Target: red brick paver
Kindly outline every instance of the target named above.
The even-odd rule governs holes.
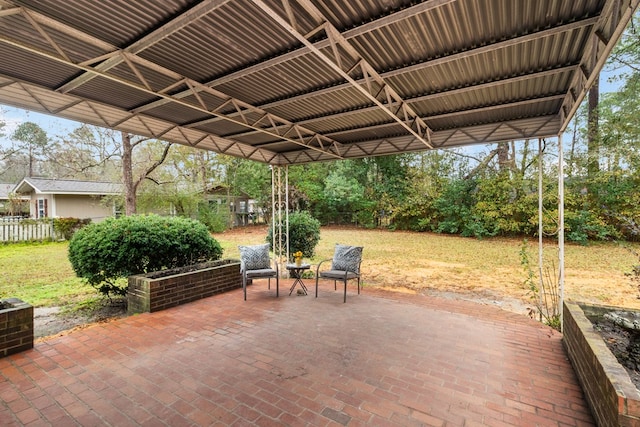
[[[157,313],[132,316],[37,342],[33,350],[0,359],[0,425],[58,425],[283,426],[483,426],[589,426],[594,424],[561,343],[561,335],[525,317],[480,304],[364,289],[360,296],[351,291],[345,305],[331,284],[321,288],[320,297],[276,295],[260,282],[250,288],[246,303],[238,290]]]

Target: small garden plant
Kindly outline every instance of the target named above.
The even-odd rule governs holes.
[[[527,241],[525,238],[520,250],[520,261],[526,275],[524,283],[525,287],[529,290],[529,296],[535,307],[534,309],[529,309],[529,316],[532,318],[538,317],[538,320],[546,324],[559,331],[561,330],[561,321],[559,303],[560,299],[558,282],[559,284],[558,273],[553,264],[552,267],[540,268],[538,280],[540,287],[536,283],[536,276],[531,265],[529,258]]]
[[[119,217],[119,219],[111,218],[99,223],[89,225],[77,231],[70,240],[68,256],[76,275],[84,279],[101,293],[109,297],[126,295],[127,285],[120,280],[132,275],[179,267],[221,258],[222,250],[218,242],[211,237],[205,225],[197,221],[180,217],[163,217],[155,215]]]

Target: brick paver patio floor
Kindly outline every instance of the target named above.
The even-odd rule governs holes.
[[[320,297],[288,295],[287,281],[283,282],[279,299],[260,281],[250,288],[246,303],[238,290],[165,311],[134,316],[88,327],[38,342],[33,350],[0,359],[0,426],[168,425],[351,426],[584,426],[594,424],[561,342],[561,335],[525,317],[480,304],[364,289],[358,297],[351,286],[346,305],[342,301],[342,294],[327,283],[320,289]]]

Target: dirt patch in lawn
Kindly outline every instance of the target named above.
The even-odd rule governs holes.
[[[123,302],[118,302],[112,303],[104,301],[91,307],[78,310],[68,311],[64,311],[59,307],[38,307],[34,308],[34,337],[36,340],[64,334],[76,329],[86,327],[96,323],[104,322],[123,317],[127,315],[126,306]]]

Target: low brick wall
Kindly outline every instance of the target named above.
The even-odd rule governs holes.
[[[180,268],[149,273],[148,274],[131,276],[128,280],[128,314],[158,311],[204,298],[217,294],[242,287],[242,278],[240,272],[240,260],[227,259],[225,260],[213,261]]]
[[[34,344],[34,315],[32,306],[16,298],[3,299],[2,302],[10,304],[9,308],[0,309],[0,357],[3,357],[33,348]]]
[[[565,302],[563,310],[564,321],[563,330],[563,342],[592,412],[598,426],[640,426],[640,393],[632,382],[625,368],[619,364],[616,358],[607,347],[599,334],[594,331],[592,323],[587,316],[599,316],[608,311],[616,309],[615,307],[595,306]]]

